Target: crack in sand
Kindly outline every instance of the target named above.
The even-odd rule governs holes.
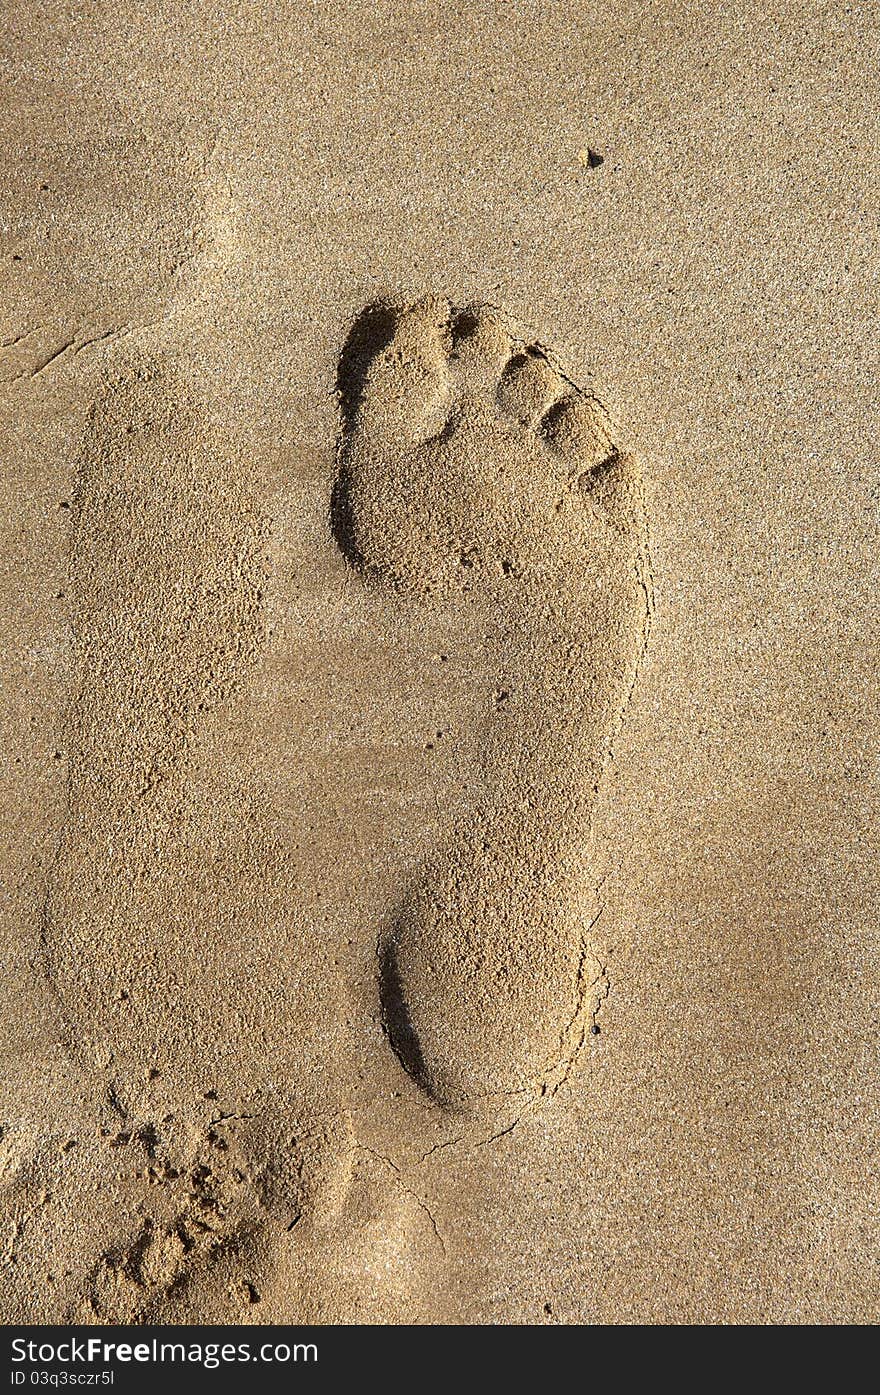
[[[127,323],[120,325],[114,325],[80,340],[79,331],[40,354],[35,362],[0,382],[8,386],[23,381],[32,381],[42,374],[72,349],[74,357],[86,350],[102,344],[107,344],[118,338],[124,338],[133,333],[152,327],[161,322],[161,317],[139,324]],[[46,328],[46,326],[39,326],[14,336],[0,343],[0,353],[12,349]]]
[[[447,1247],[433,1212],[422,1197],[407,1184],[400,1167],[389,1157],[359,1141],[354,1144],[350,1152],[363,1152],[387,1166],[394,1176],[396,1182],[404,1193],[412,1199],[427,1218],[444,1256],[447,1254]]]

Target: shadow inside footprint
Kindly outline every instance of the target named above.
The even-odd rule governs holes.
[[[349,332],[338,365],[336,385],[345,432],[353,428],[359,407],[363,398],[367,375],[371,362],[391,342],[398,319],[397,313],[388,303],[376,302],[369,305],[358,315]]]
[[[339,470],[331,492],[330,505],[330,526],[335,543],[348,563],[359,570],[363,570],[363,558],[356,541],[348,475],[344,464],[341,460]]]
[[[429,1096],[434,1097],[431,1080],[422,1052],[419,1040],[408,1010],[401,978],[396,948],[393,942],[388,940],[379,949],[379,990],[383,1025],[390,1045],[404,1069]]]
[[[338,472],[332,490],[330,504],[330,521],[333,537],[342,554],[351,565],[361,568],[364,562],[356,543],[344,446],[353,428],[364,393],[369,366],[379,353],[391,342],[397,321],[396,312],[387,303],[377,302],[366,307],[353,324],[340,357],[336,383],[343,429]]]

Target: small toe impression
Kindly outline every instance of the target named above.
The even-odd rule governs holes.
[[[543,435],[554,450],[571,464],[572,470],[578,466],[583,470],[589,470],[611,457],[616,452],[607,415],[596,398],[579,393],[567,396],[550,408],[543,421]]]
[[[512,358],[505,369],[498,387],[497,398],[499,407],[524,425],[532,425],[542,416],[559,395],[561,384],[559,376],[547,359],[538,349],[530,348]]]
[[[579,476],[578,486],[585,497],[604,513],[608,520],[618,531],[630,534],[641,532],[644,522],[643,494],[641,476],[632,457],[615,454]]]

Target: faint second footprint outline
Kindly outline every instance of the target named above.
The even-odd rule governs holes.
[[[179,820],[180,780],[194,736],[205,716],[226,701],[258,660],[265,642],[263,517],[227,466],[202,399],[172,363],[158,356],[137,354],[103,384],[90,410],[79,453],[78,476],[71,506],[73,533],[67,582],[63,595],[69,610],[74,660],[73,694],[66,722],[66,812],[42,913],[42,968],[63,1004],[72,1052],[92,1065],[129,1041],[136,1056],[149,1053],[148,1032],[131,1014],[154,996],[142,983],[144,965],[161,965],[154,927],[138,908],[138,893],[162,875],[156,847],[165,849]]]

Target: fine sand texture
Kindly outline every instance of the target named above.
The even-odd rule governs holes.
[[[877,734],[880,507],[878,279],[880,19],[871,5],[491,1],[103,5],[12,3],[3,12],[0,382],[2,500],[0,1242],[3,1322],[856,1323],[880,1317],[880,911]]]

